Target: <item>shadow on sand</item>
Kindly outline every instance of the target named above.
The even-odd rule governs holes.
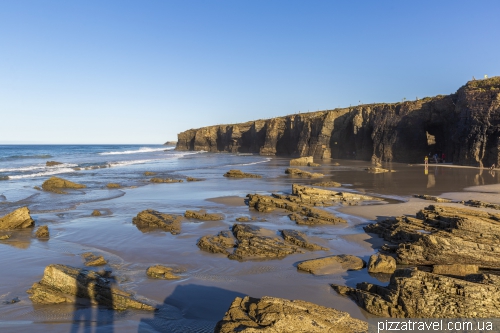
[[[208,332],[212,333],[218,321],[222,319],[235,297],[243,297],[247,295],[236,292],[214,287],[191,284],[178,286],[171,295],[166,298],[152,319],[142,319],[139,325],[138,333],[167,332],[172,332],[201,333]]]

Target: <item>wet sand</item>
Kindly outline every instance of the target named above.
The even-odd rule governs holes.
[[[338,168],[328,164],[306,170],[325,173],[325,180],[340,181],[346,190],[373,194],[394,199],[381,204],[325,207],[349,222],[341,225],[299,226],[287,217],[287,212],[260,213],[243,204],[247,193],[291,192],[291,183],[312,184],[318,180],[292,179],[283,174],[289,159],[273,159],[272,164],[249,166],[242,171],[266,174],[264,179],[225,179],[222,175],[227,169],[216,169],[192,176],[207,178],[202,182],[163,184],[153,184],[131,189],[122,189],[124,195],[106,201],[82,203],[62,212],[40,212],[32,215],[38,225],[47,223],[52,237],[47,241],[33,239],[28,231],[22,231],[11,239],[0,242],[0,265],[9,271],[1,277],[0,298],[2,302],[18,297],[21,301],[13,304],[0,304],[0,331],[5,332],[29,332],[33,331],[68,332],[83,332],[85,322],[91,326],[109,324],[107,332],[212,332],[216,322],[221,319],[234,297],[249,295],[253,297],[270,296],[303,300],[349,312],[353,317],[363,319],[372,316],[363,311],[350,299],[340,296],[330,287],[330,283],[343,284],[353,287],[359,282],[386,283],[385,278],[368,275],[366,269],[318,276],[297,271],[296,266],[300,261],[336,254],[353,254],[367,261],[383,242],[380,238],[364,233],[363,226],[379,218],[409,214],[413,215],[420,209],[436,202],[413,198],[412,194],[431,194],[458,200],[477,199],[498,204],[500,189],[497,179],[472,168],[445,168],[452,173],[434,173],[434,186],[428,187],[429,174],[425,175],[422,167],[393,164],[396,173],[373,175],[362,170],[369,163],[356,161],[341,161],[343,165]],[[105,256],[121,287],[159,305],[160,310],[155,313],[90,309],[81,309],[72,305],[33,305],[26,293],[27,288],[41,279],[44,267],[54,262],[84,268],[81,256],[85,251]],[[213,254],[200,251],[196,244],[201,236],[227,230],[242,216],[257,219],[248,223],[271,230],[270,234],[276,234],[283,228],[303,231],[314,242],[330,250],[291,255],[281,260],[247,261],[243,262],[231,260],[221,254]],[[184,219],[180,235],[161,232],[142,233],[130,221],[141,211],[149,208],[170,214],[182,214],[188,209],[204,209],[208,212],[224,214],[222,221],[203,221]],[[181,280],[157,280],[148,278],[145,273],[147,267],[155,264],[182,267],[186,269]],[[98,218],[89,216],[95,208],[106,213]]]

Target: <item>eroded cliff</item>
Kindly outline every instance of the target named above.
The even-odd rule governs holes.
[[[341,158],[415,163],[423,161],[423,156],[433,153],[444,154],[447,161],[465,165],[487,166],[500,164],[500,76],[488,79],[470,81],[454,94],[392,104],[370,104],[338,109],[299,114],[238,124],[211,126],[186,131],[178,134],[177,150],[203,150],[211,152],[256,153],[263,155],[296,156],[313,156],[318,159]]]

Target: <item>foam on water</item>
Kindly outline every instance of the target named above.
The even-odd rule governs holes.
[[[144,153],[160,151],[171,150],[175,148],[176,147],[162,148],[155,148],[141,147],[140,149],[136,150],[116,151],[99,153],[99,155],[116,155],[129,154]]]

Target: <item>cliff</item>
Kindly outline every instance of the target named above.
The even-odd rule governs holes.
[[[263,155],[294,156],[313,156],[317,159],[337,158],[415,163],[423,161],[423,157],[431,153],[445,154],[446,161],[464,165],[487,166],[500,164],[500,76],[488,79],[470,81],[454,94],[392,104],[367,104],[353,107],[299,114],[238,124],[211,126],[188,130],[178,134],[177,150],[203,150],[211,152],[256,153]]]

